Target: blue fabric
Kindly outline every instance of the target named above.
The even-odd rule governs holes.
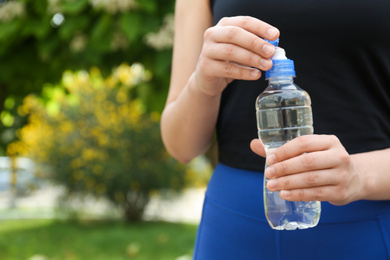
[[[323,202],[320,222],[316,227],[304,230],[286,231],[277,231],[270,228],[264,215],[262,191],[263,176],[261,172],[242,170],[219,164],[216,168],[208,186],[203,207],[202,219],[199,227],[195,246],[194,259],[198,260],[261,259],[273,260],[336,259],[348,260],[373,259],[379,260],[390,259],[390,201],[363,201],[355,202],[345,206],[339,207]]]

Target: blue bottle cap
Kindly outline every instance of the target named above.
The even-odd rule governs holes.
[[[276,47],[278,47],[279,43],[279,39],[278,37],[275,41],[271,41],[266,39],[263,40],[271,44]]]
[[[271,59],[273,63],[273,64],[272,68],[265,73],[265,78],[267,79],[275,77],[279,77],[283,76],[288,77],[295,77],[296,75],[293,60],[288,59],[286,56],[285,50],[282,48],[278,47],[279,43],[279,38],[274,41],[264,40],[270,43],[277,48],[274,55]]]
[[[294,64],[293,60],[287,59],[283,59],[279,60],[271,60],[273,61],[273,65],[271,69],[267,71],[266,70],[265,77],[266,79],[283,76],[290,77],[290,76],[295,77],[296,73],[294,68]]]

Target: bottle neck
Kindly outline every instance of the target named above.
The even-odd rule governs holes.
[[[269,83],[269,85],[280,85],[293,84],[294,80],[293,81],[293,76],[276,76],[278,77],[273,77],[268,79]]]

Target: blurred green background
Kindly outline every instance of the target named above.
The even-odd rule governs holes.
[[[169,86],[174,24],[174,0],[0,0],[0,259],[20,259],[37,260],[62,259],[191,259],[202,195],[212,169],[212,156],[198,158],[188,165],[180,164],[168,155],[162,145],[159,122]]]

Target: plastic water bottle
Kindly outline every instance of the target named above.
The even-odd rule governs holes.
[[[256,101],[256,109],[258,133],[259,138],[262,142],[268,155],[275,149],[287,142],[299,136],[313,134],[313,126],[311,106],[311,101],[307,92],[303,90],[293,83],[293,79],[295,76],[294,62],[286,57],[285,50],[277,46],[279,41],[271,42],[276,48],[275,54],[272,58],[273,62],[273,66],[270,70],[266,72],[266,79],[270,82],[265,91],[259,95]],[[303,201],[286,201],[280,197],[279,192],[272,192],[267,189],[267,183],[269,179],[264,175],[264,202],[265,212],[268,222],[273,229],[280,230],[295,230],[296,228],[303,229],[316,226],[320,218],[321,206],[320,201],[301,202]],[[268,167],[266,162],[265,169]]]

